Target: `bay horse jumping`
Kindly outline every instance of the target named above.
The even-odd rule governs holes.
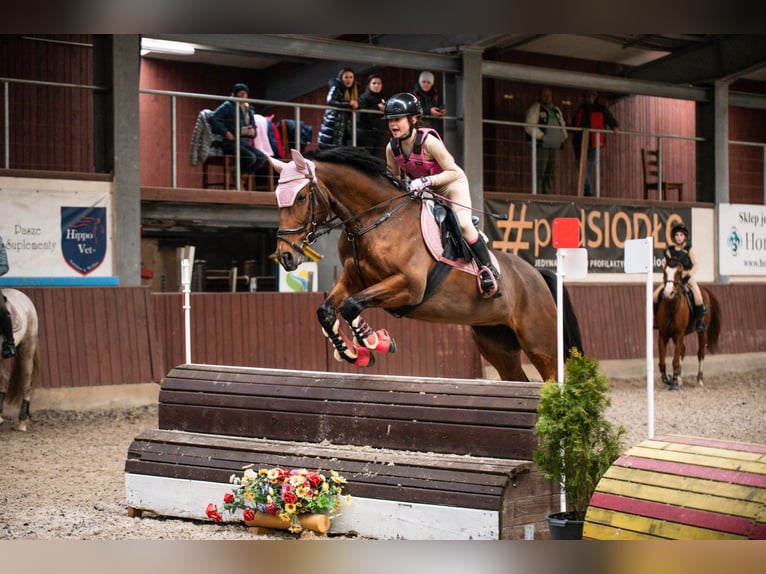
[[[0,361],[0,428],[3,423],[2,413],[4,399],[13,404],[22,399],[16,429],[22,431],[28,431],[29,408],[32,390],[39,380],[40,364],[39,336],[38,331],[39,325],[37,312],[32,302],[26,294],[15,289],[2,288],[2,293],[7,299],[6,304],[10,312],[17,351],[10,374],[5,368],[4,361]]]
[[[557,377],[557,350],[556,275],[549,271],[540,271],[516,255],[502,252],[493,253],[500,273],[498,284],[500,296],[484,299],[478,288],[476,274],[446,264],[430,252],[421,227],[424,197],[411,193],[401,182],[387,173],[385,162],[356,147],[340,147],[318,153],[312,162],[293,149],[291,162],[269,159],[280,176],[276,191],[280,214],[276,256],[282,267],[291,272],[301,263],[319,255],[309,246],[321,235],[341,227],[338,249],[343,271],[317,313],[323,331],[335,348],[335,359],[363,367],[374,363],[372,352],[395,352],[396,343],[384,329],[374,331],[361,315],[366,308],[380,307],[394,314],[424,321],[470,325],[475,343],[483,357],[496,368],[501,379],[527,382],[520,358],[523,351],[545,381]],[[582,350],[577,319],[565,290],[564,303],[565,329],[565,350]],[[354,334],[351,340],[340,328],[339,313]]]
[[[658,342],[659,368],[662,381],[669,386],[670,390],[678,390],[683,385],[681,363],[685,355],[685,336],[696,331],[696,324],[691,308],[693,304],[692,295],[688,291],[682,277],[683,267],[679,264],[674,266],[670,260],[663,270],[664,288],[660,295],[656,315],[656,323],[658,330]],[[708,310],[705,316],[705,329],[698,333],[698,370],[696,380],[701,387],[704,383],[702,366],[706,351],[715,352],[721,327],[721,306],[716,297],[704,287],[700,286],[704,303]],[[672,379],[666,372],[666,360],[667,344],[672,339],[674,346]]]

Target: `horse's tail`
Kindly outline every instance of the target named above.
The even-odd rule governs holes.
[[[709,322],[708,331],[707,344],[709,352],[713,353],[717,350],[718,340],[720,334],[722,318],[721,315],[721,307],[720,303],[714,294],[708,290],[707,291],[709,298],[710,307],[708,311]]]
[[[571,353],[571,349],[575,348],[579,353],[584,354],[579,323],[569,296],[566,286],[563,286],[563,323],[564,345],[566,356],[569,357]],[[557,275],[548,269],[538,269],[546,283],[555,300],[557,296]]]

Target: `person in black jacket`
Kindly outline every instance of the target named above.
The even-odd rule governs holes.
[[[358,98],[358,88],[356,84],[354,71],[348,68],[343,68],[336,78],[329,80],[329,89],[326,100],[327,104],[332,107],[325,110],[318,135],[317,141],[319,149],[327,149],[352,144],[352,118],[351,113],[359,107]],[[342,108],[349,111],[344,111],[336,108]]]
[[[224,154],[231,155],[236,155],[236,142],[239,141],[240,157],[240,168],[242,173],[253,174],[266,163],[266,155],[254,147],[253,143],[256,133],[255,116],[253,108],[246,102],[238,103],[228,100],[219,105],[210,117],[210,123],[213,133],[223,136],[222,147]],[[248,86],[243,83],[236,83],[232,89],[231,96],[239,98],[248,98],[249,92]],[[239,137],[235,136],[236,128],[236,116],[237,110],[239,114]]]
[[[372,155],[384,157],[385,145],[387,141],[387,127],[383,119],[382,113],[359,113],[357,123],[357,146],[367,149]],[[373,73],[368,78],[366,89],[359,98],[359,110],[371,110],[375,112],[384,112],[386,98],[382,93],[383,83],[381,75]]]
[[[440,118],[446,115],[446,111],[441,102],[439,93],[437,89],[434,85],[435,77],[432,72],[425,70],[419,74],[418,81],[412,93],[419,99],[422,108],[424,116],[421,121],[425,127],[432,127],[429,117],[436,118]]]

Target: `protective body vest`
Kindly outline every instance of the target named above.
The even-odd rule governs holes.
[[[674,246],[667,247],[667,260],[676,260],[682,265],[685,270],[688,270],[692,268],[693,264],[689,255],[689,250],[691,249],[691,245],[687,244],[684,248],[678,249]]]
[[[412,179],[440,173],[444,170],[441,167],[435,160],[426,158],[423,152],[423,144],[426,138],[432,134],[437,138],[441,139],[437,131],[430,128],[417,128],[415,135],[415,139],[412,152],[407,156],[403,155],[399,138],[391,137],[391,147],[397,165]]]

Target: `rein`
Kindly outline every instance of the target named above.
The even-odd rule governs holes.
[[[332,212],[332,204],[330,200],[317,183],[315,178],[311,178],[309,185],[309,211],[306,218],[300,227],[285,229],[279,228],[276,233],[277,239],[285,242],[297,251],[313,260],[317,260],[322,257],[310,247],[318,238],[329,233],[335,229],[343,227],[347,239],[351,245],[355,269],[364,284],[365,283],[360,268],[356,240],[378,227],[387,221],[399,210],[409,203],[408,201],[416,199],[413,195],[408,193],[391,197],[365,210],[351,216],[344,220],[340,220],[337,214],[322,222],[317,222],[316,217],[318,201],[317,197],[321,197],[322,201],[327,205],[328,213]],[[385,205],[401,199],[405,200],[395,206],[369,225],[356,231],[350,231],[349,224]],[[300,245],[284,236],[305,233],[305,238]]]

